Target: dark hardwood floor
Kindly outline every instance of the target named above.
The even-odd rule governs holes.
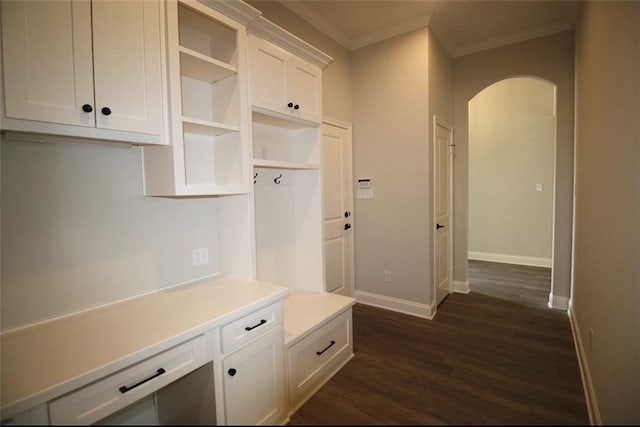
[[[475,292],[518,303],[543,308],[547,307],[549,297],[551,281],[551,268],[515,265],[482,261],[468,260],[468,277],[471,290]]]
[[[419,424],[494,424],[513,425],[588,424],[589,420],[568,318],[565,312],[510,301],[481,293],[473,288],[469,295],[451,294],[438,308],[438,313],[432,321],[359,304],[353,307],[354,358],[291,417],[290,425]]]

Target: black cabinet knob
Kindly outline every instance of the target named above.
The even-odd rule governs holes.
[[[351,225],[352,224],[348,223],[344,225],[344,230],[347,230],[351,228]]]
[[[298,110],[300,108],[298,104],[296,104],[293,108],[296,110]]]
[[[293,103],[291,102],[290,102],[286,105],[290,108],[294,107],[293,106]]]
[[[344,213],[344,217],[347,218],[350,216],[351,216],[351,212],[349,211],[345,211]]]
[[[228,371],[228,374],[231,376],[235,376],[236,372],[237,373],[236,369],[232,368],[231,367]]]
[[[102,114],[106,116],[109,116],[111,113],[111,109],[108,107],[103,107],[101,110]]]
[[[85,104],[82,106],[82,110],[87,113],[89,113],[93,111],[93,107],[89,104]]]

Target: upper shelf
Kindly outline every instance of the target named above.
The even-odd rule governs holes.
[[[212,83],[226,78],[237,73],[236,67],[213,58],[204,55],[183,46],[179,46],[180,58],[180,63],[181,75],[187,76],[198,80]]]

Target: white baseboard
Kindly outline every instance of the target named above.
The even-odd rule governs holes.
[[[435,303],[431,304],[423,304],[410,301],[362,291],[356,290],[353,295],[359,303],[373,306],[398,312],[432,320],[435,313]]]
[[[502,254],[468,251],[468,259],[471,260],[487,261],[494,262],[512,264],[551,268],[552,264],[552,260],[549,258],[544,258],[520,256],[503,254]]]
[[[584,347],[581,336],[580,331],[571,300],[568,301],[568,312],[574,343],[576,350],[582,381],[590,422],[591,425],[602,425],[602,423],[599,408],[592,380]]]
[[[551,308],[555,309],[568,310],[569,304],[569,298],[567,297],[557,296],[550,293],[549,296],[548,307]]]
[[[468,294],[470,291],[469,282],[468,280],[464,281],[455,281],[454,279],[453,284],[453,292],[457,293]]]

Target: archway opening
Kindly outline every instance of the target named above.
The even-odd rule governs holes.
[[[552,293],[553,235],[556,121],[556,86],[548,81],[529,77],[514,77],[497,82],[487,87],[468,102],[469,162],[469,197],[468,250],[470,286],[473,290],[473,280],[482,281],[478,274],[510,278],[508,286],[499,279],[490,281],[481,290],[486,293],[538,306],[547,304]],[[523,266],[512,276],[515,270],[509,266]],[[523,275],[522,280],[516,280],[517,275]]]

